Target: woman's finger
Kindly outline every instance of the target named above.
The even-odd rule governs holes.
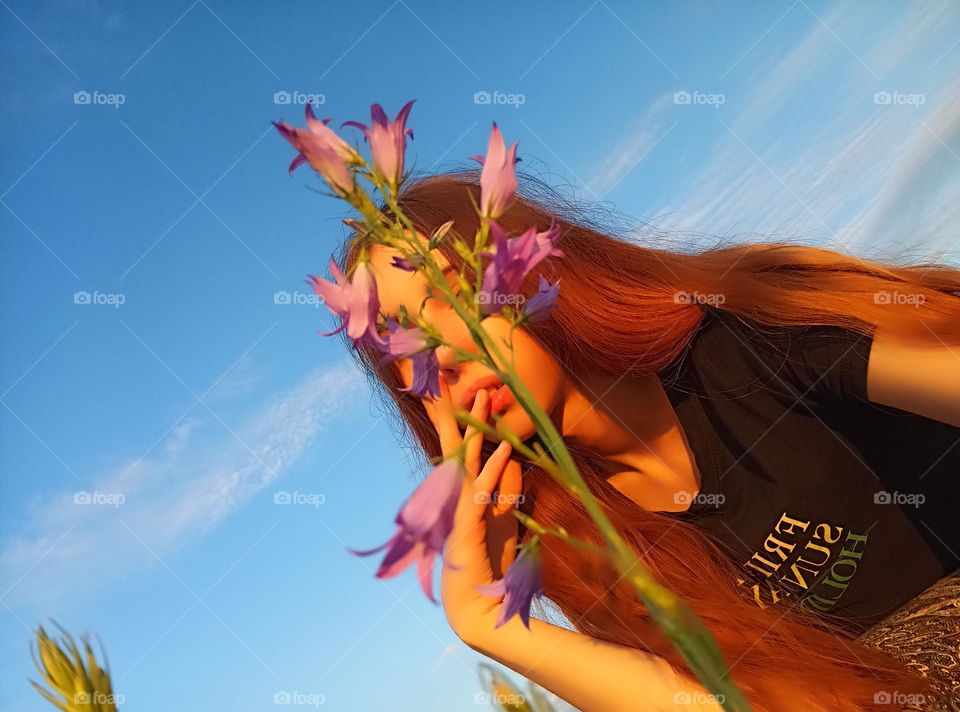
[[[440,438],[441,450],[445,456],[449,456],[462,443],[462,437],[458,423],[454,414],[454,407],[448,384],[442,377],[440,383],[441,396],[434,401],[434,408],[437,421],[437,430]]]
[[[468,425],[464,437],[466,443],[465,452],[465,464],[468,475],[472,480],[478,476],[480,469],[480,459],[482,446],[484,441],[483,434],[474,425]],[[489,394],[484,390],[478,390],[471,412],[472,417],[481,422],[486,422],[489,414]]]
[[[506,513],[519,504],[522,493],[522,470],[519,462],[515,460],[510,460],[505,467],[497,488],[498,496],[494,504],[495,513]]]
[[[488,554],[495,577],[500,578],[515,560],[519,523],[511,511],[521,503],[522,489],[521,467],[519,462],[511,458],[503,469],[496,487],[496,495],[491,504],[484,513],[484,517],[487,533],[487,542]]]
[[[479,493],[484,493],[489,497],[493,492],[510,458],[512,447],[508,441],[502,441],[487,460],[476,479],[474,489]]]

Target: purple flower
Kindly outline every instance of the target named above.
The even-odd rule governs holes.
[[[430,348],[430,341],[424,332],[418,327],[404,328],[391,318],[387,318],[388,332],[386,350],[388,354],[384,360],[384,364],[399,358],[411,357],[413,368],[413,381],[411,387],[400,389],[411,392],[422,398],[426,396],[437,397],[441,394],[439,384],[439,364],[434,347]]]
[[[545,232],[537,232],[536,228],[532,227],[518,237],[509,238],[497,222],[491,221],[490,230],[494,240],[494,250],[483,253],[494,257],[485,269],[480,297],[481,313],[490,314],[498,312],[504,303],[514,303],[518,300],[513,297],[519,293],[522,280],[536,266],[543,260],[551,256],[560,257],[565,255],[555,244],[560,232],[558,225],[554,222]]]
[[[377,332],[377,317],[379,310],[379,302],[374,275],[367,261],[361,261],[356,266],[351,279],[347,281],[331,256],[330,269],[337,282],[336,283],[311,275],[309,280],[304,280],[324,302],[328,309],[335,315],[341,318],[343,323],[336,329],[330,332],[321,332],[325,336],[333,335],[345,329],[356,347],[367,345],[383,350],[386,342]]]
[[[386,548],[386,553],[376,574],[377,578],[390,578],[400,573],[416,560],[418,567],[418,575],[421,586],[428,598],[436,604],[432,589],[432,569],[435,556],[441,553],[445,541],[453,528],[454,516],[465,473],[462,463],[455,459],[448,459],[435,467],[413,493],[398,513],[395,520],[397,527],[393,536],[384,544],[374,549],[364,551],[350,550],[355,555],[366,556]]]
[[[397,256],[392,257],[391,266],[407,271],[415,271],[425,263],[425,259],[420,255],[413,255],[409,257]]]
[[[526,303],[524,309],[524,315],[527,321],[532,322],[537,322],[547,318],[548,315],[555,305],[559,294],[559,280],[551,285],[543,275],[539,275],[539,285],[538,290]]]
[[[371,107],[371,128],[352,120],[345,122],[340,127],[349,125],[359,128],[363,131],[365,138],[370,144],[375,165],[382,172],[389,183],[394,186],[401,180],[404,166],[404,156],[406,144],[406,134],[413,140],[413,130],[405,127],[405,122],[414,102],[412,99],[400,111],[394,121],[390,122],[381,106],[375,103]]]
[[[480,181],[481,187],[481,214],[485,217],[494,219],[499,217],[510,205],[517,187],[515,165],[520,159],[516,157],[517,141],[507,151],[502,133],[494,122],[490,136],[486,157],[477,155],[469,157],[483,165]]]
[[[542,592],[540,571],[541,565],[541,556],[538,543],[535,541],[525,547],[508,569],[505,576],[489,585],[474,588],[484,595],[497,596],[504,596],[495,623],[495,628],[500,627],[518,613],[525,627],[529,628],[529,611],[533,598]]]
[[[354,191],[354,179],[348,164],[356,158],[355,150],[326,125],[331,119],[317,120],[313,112],[311,104],[307,103],[305,110],[307,125],[307,129],[295,128],[282,121],[273,123],[283,137],[295,147],[299,152],[288,167],[290,173],[307,161],[327,182],[336,194],[343,196]]]

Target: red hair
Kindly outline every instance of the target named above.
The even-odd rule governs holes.
[[[877,325],[910,339],[930,339],[933,332],[947,344],[960,344],[960,270],[941,265],[896,266],[867,261],[825,249],[786,243],[746,244],[683,252],[641,245],[591,221],[588,208],[557,193],[533,177],[521,176],[519,195],[500,222],[510,235],[534,225],[543,230],[555,219],[562,229],[558,245],[567,256],[547,261],[524,281],[525,294],[535,292],[538,274],[562,280],[558,303],[547,320],[526,327],[573,376],[598,369],[617,374],[654,374],[668,365],[684,350],[701,320],[704,309],[694,300],[676,299],[677,292],[723,295],[722,308],[769,325],[833,324],[870,334]],[[925,681],[903,664],[858,643],[837,624],[792,605],[759,608],[738,585],[739,571],[716,544],[692,524],[638,507],[606,481],[591,453],[567,444],[580,472],[608,515],[659,581],[680,595],[699,614],[719,644],[733,677],[756,709],[887,710],[873,701],[877,691],[910,693],[925,688]],[[599,639],[655,652],[689,677],[685,663],[652,621],[633,591],[605,559],[549,537],[543,542],[543,593],[580,632]],[[467,171],[406,180],[399,198],[400,207],[424,235],[452,219],[455,231],[471,245],[479,223],[472,201],[479,203],[479,172]],[[524,510],[546,526],[564,526],[572,535],[601,545],[602,539],[578,500],[532,463],[523,462]],[[431,459],[441,456],[439,439],[418,398],[398,389],[403,385],[394,364],[378,370],[376,353],[362,348],[354,352],[358,363],[382,390],[388,409],[397,409],[416,448]],[[910,303],[878,303],[878,292],[918,294]],[[357,259],[352,240],[344,244],[339,261],[344,269]],[[446,240],[438,249],[458,268],[464,263]],[[485,442],[484,458],[495,445]]]

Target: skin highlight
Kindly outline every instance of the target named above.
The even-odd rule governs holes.
[[[525,384],[568,442],[575,443],[594,453],[608,476],[608,482],[638,505],[652,511],[681,511],[689,507],[689,499],[677,500],[675,492],[696,494],[700,483],[696,464],[677,417],[659,379],[655,375],[627,378],[599,372],[588,372],[575,379],[542,344],[520,325],[509,339],[510,324],[501,316],[486,317],[481,324],[491,335],[501,340],[505,354],[513,359]],[[378,246],[371,250],[370,262],[377,281],[382,313],[396,317],[402,305],[411,314],[419,313],[439,330],[445,340],[473,353],[478,352],[464,324],[451,307],[438,298],[430,298],[424,276],[397,268],[391,261],[402,253],[390,247]],[[477,362],[456,362],[452,349],[442,346],[437,349],[441,377],[448,385],[453,403],[462,403],[466,391],[478,380],[494,373]],[[513,401],[500,416],[502,424],[487,418],[501,433],[504,423],[524,441],[536,432],[531,421],[520,405]],[[412,361],[400,358],[396,363],[406,388],[412,384]],[[456,270],[447,270],[448,284],[456,285]],[[437,262],[446,269],[448,262],[435,250]]]

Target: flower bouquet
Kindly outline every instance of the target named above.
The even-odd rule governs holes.
[[[709,632],[691,608],[655,580],[618,532],[587,487],[554,424],[519,377],[505,346],[484,329],[483,319],[495,315],[507,320],[511,330],[544,318],[556,303],[560,285],[539,277],[539,289],[527,300],[519,293],[521,281],[544,260],[565,257],[556,244],[560,232],[555,224],[541,232],[533,224],[520,235],[509,235],[497,220],[508,210],[518,186],[515,171],[517,142],[508,148],[499,127],[494,122],[485,156],[471,157],[483,166],[480,177],[479,228],[472,245],[456,233],[451,220],[423,239],[398,204],[398,192],[405,178],[406,139],[414,134],[406,125],[413,101],[408,102],[392,121],[378,104],[372,105],[370,126],[349,120],[340,125],[358,128],[369,145],[372,161],[327,125],[331,119],[318,120],[307,103],[305,127],[294,127],[282,121],[273,124],[298,152],[289,167],[290,173],[306,162],[324,179],[334,197],[348,202],[360,216],[346,221],[354,228],[360,256],[346,275],[330,257],[331,281],[311,275],[307,282],[342,324],[328,335],[345,332],[355,347],[373,347],[387,360],[410,359],[413,370],[411,392],[423,398],[440,396],[438,347],[444,345],[461,361],[476,360],[498,377],[531,419],[538,437],[522,441],[508,429],[503,433],[457,408],[457,420],[497,439],[508,439],[514,451],[540,466],[580,500],[603,537],[603,554],[633,587],[652,618],[671,640],[701,683],[728,710],[750,710],[747,700],[729,678],[729,669]],[[398,512],[394,535],[378,549],[353,552],[364,556],[386,550],[377,576],[392,577],[416,562],[422,587],[432,601],[432,565],[450,533],[465,471],[463,442],[453,455],[439,461]],[[369,264],[369,249],[378,244],[398,251],[392,266],[423,275],[430,286],[431,296],[448,304],[468,329],[475,348],[470,350],[448,342],[423,314],[402,309],[397,319],[382,319],[375,275]],[[514,512],[531,534],[504,577],[481,592],[503,598],[496,626],[516,615],[528,626],[530,604],[539,591],[539,542],[542,537],[558,537],[573,546],[597,547],[575,538],[559,527],[547,528],[515,508]],[[464,260],[455,287],[449,283],[433,250],[446,240]],[[373,192],[379,194],[382,208],[374,203]]]

